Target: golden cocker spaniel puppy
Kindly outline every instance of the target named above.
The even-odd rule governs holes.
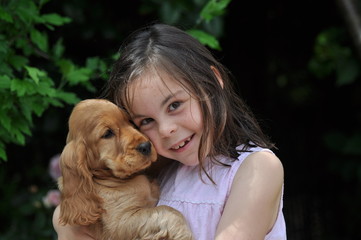
[[[140,172],[150,166],[152,162],[156,161],[157,155],[152,143],[142,134],[133,127],[126,113],[109,101],[97,99],[88,99],[77,104],[70,115],[69,122],[69,131],[66,145],[63,150],[60,161],[62,176],[59,180],[59,187],[62,194],[59,220],[61,224],[80,225],[88,226],[97,240],[131,240],[135,239],[150,240],[164,239],[179,240],[192,240],[191,233],[183,216],[176,210],[167,206],[156,206],[159,195],[159,189],[156,183]]]

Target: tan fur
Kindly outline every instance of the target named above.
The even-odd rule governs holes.
[[[69,119],[69,131],[66,145],[62,153],[60,162],[62,175],[58,182],[62,195],[60,217],[60,224],[81,225],[88,226],[98,240],[131,240],[135,239],[150,240],[164,239],[177,240],[189,240],[193,239],[184,217],[175,209],[165,206],[156,206],[159,195],[159,189],[157,184],[146,176],[138,173],[150,166],[152,162],[156,161],[157,155],[152,144],[150,153],[143,154],[137,150],[138,145],[149,141],[129,123],[128,115],[111,102],[105,100],[87,99],[76,105]]]

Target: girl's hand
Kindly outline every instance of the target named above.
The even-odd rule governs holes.
[[[216,240],[232,240],[236,239],[263,240],[267,234],[271,231],[274,224],[277,219],[284,178],[283,167],[279,159],[274,154],[267,152],[257,152],[248,156],[241,165],[236,174],[233,182],[229,198],[227,202],[216,233]]]
[[[89,228],[85,226],[80,226],[62,225],[59,223],[60,209],[60,204],[55,210],[53,216],[53,220],[52,218],[54,228],[57,233],[58,237],[58,240],[94,240],[94,239],[91,235]]]

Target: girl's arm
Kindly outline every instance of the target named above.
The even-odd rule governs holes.
[[[267,152],[257,152],[248,156],[241,165],[236,174],[231,188],[231,192],[216,232],[216,240],[231,240],[236,239],[259,240],[263,240],[269,231],[270,232],[276,220],[279,208],[284,178],[283,167],[279,159],[274,154]]]
[[[58,240],[93,240],[95,239],[91,236],[88,228],[84,226],[74,226],[66,225],[64,226],[59,224],[60,209],[59,205],[55,210],[54,212],[52,222],[53,220],[53,226],[58,236]]]

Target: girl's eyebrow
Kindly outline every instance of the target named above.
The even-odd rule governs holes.
[[[181,89],[175,92],[176,93],[171,93],[166,97],[165,97],[161,103],[160,107],[161,106],[162,107],[171,99],[175,96],[183,92],[184,90]],[[136,115],[131,116],[133,120],[138,118],[142,118],[146,116],[144,115],[138,114],[134,114]]]
[[[179,94],[184,91],[181,89],[179,90],[178,91],[174,93],[170,93],[161,103],[161,107],[163,107],[170,99]]]

